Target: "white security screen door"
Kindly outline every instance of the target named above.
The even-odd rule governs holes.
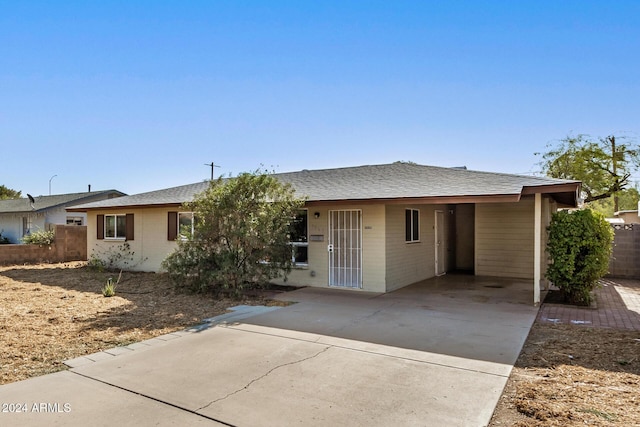
[[[335,211],[329,211],[329,236],[328,240],[329,246],[329,286],[335,286],[358,288],[362,288],[362,231],[361,210],[337,210]]]

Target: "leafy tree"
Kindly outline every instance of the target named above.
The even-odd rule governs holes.
[[[549,151],[542,154],[542,166],[545,173],[552,177],[582,181],[585,195],[585,204],[614,196],[614,210],[618,211],[618,194],[629,186],[632,173],[640,168],[640,148],[636,145],[621,143],[613,136],[593,140],[583,134],[576,137],[568,137],[560,141],[558,146],[550,147]]]
[[[278,276],[287,274],[292,266],[292,251],[289,240],[289,227],[295,215],[305,202],[295,197],[292,189],[278,181],[273,175],[258,171],[252,173],[244,173],[234,178],[211,180],[208,188],[191,202],[184,205],[185,210],[195,212],[194,238],[188,239],[178,239],[178,248],[164,260],[163,265],[174,283],[198,291],[213,290],[217,292],[226,291],[237,295],[245,287],[259,286]]]
[[[0,200],[11,199],[17,199],[21,197],[21,191],[17,191],[9,188],[3,185],[0,185]]]
[[[613,229],[606,221],[602,215],[589,209],[573,211],[560,211],[554,214],[548,229],[549,233],[547,248],[551,262],[547,270],[546,277],[563,292],[565,301],[575,304],[588,305],[591,301],[591,292],[596,285],[598,280],[608,272],[609,259],[612,251]]]
[[[625,210],[636,210],[638,207],[638,202],[640,199],[640,193],[637,182],[632,188],[622,190],[618,195],[619,204],[618,208],[620,211]],[[613,198],[608,198],[604,199],[598,200],[589,204],[589,208],[597,212],[601,213],[606,217],[612,217],[616,211],[614,208],[614,203]]]

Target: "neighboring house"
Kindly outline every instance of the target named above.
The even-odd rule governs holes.
[[[451,271],[464,271],[477,275],[533,279],[534,301],[539,302],[541,284],[545,266],[546,228],[554,211],[560,207],[577,207],[580,190],[580,182],[548,178],[473,171],[457,168],[444,168],[398,162],[390,164],[274,174],[283,182],[291,184],[297,195],[307,199],[305,210],[300,216],[302,235],[293,238],[292,251],[297,265],[289,277],[289,283],[320,287],[336,287],[378,292],[386,292]],[[191,227],[191,213],[181,211],[181,204],[206,188],[209,182],[193,184],[78,206],[68,210],[87,213],[89,253],[94,247],[103,250],[127,240],[134,252],[145,261],[136,266],[138,270],[159,271],[164,258],[175,249],[180,227]]]
[[[614,217],[620,221],[609,221],[615,223],[640,223],[639,210],[625,210],[623,211],[619,211],[614,213]]]
[[[40,230],[46,230],[50,224],[86,225],[86,214],[81,212],[67,213],[66,208],[75,205],[110,199],[126,195],[124,193],[114,190],[88,192],[35,197],[31,200],[27,198],[0,200],[0,233],[12,243],[21,243],[21,238],[27,234]]]

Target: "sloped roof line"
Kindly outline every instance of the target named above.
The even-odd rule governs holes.
[[[17,213],[30,212],[39,213],[51,209],[67,206],[73,206],[82,204],[88,199],[107,194],[113,194],[117,196],[124,196],[126,194],[114,189],[103,190],[87,192],[52,195],[44,196],[46,195],[36,196],[33,205],[28,198],[10,199],[0,200],[0,213]]]
[[[273,174],[280,180],[291,185],[298,196],[307,198],[307,202],[356,200],[429,199],[452,197],[466,197],[470,198],[491,195],[508,195],[521,196],[526,187],[528,193],[537,187],[544,187],[545,194],[555,188],[562,188],[564,193],[570,194],[579,188],[580,182],[559,179],[457,169],[397,162],[389,164],[360,166],[343,168],[308,170]],[[69,210],[81,210],[122,207],[179,205],[192,199],[196,194],[206,190],[209,181],[190,184],[77,206]]]

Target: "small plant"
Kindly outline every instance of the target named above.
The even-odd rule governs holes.
[[[26,235],[22,238],[22,242],[26,244],[45,245],[50,245],[54,243],[55,239],[55,230],[44,231],[46,230],[39,230],[34,232],[33,232]]]
[[[106,283],[103,287],[102,289],[102,293],[104,297],[110,297],[115,296],[116,292],[117,283],[113,283],[113,278],[108,278]]]
[[[0,230],[0,244],[10,244],[10,242],[8,238],[2,236],[2,232],[4,232],[4,230]]]

